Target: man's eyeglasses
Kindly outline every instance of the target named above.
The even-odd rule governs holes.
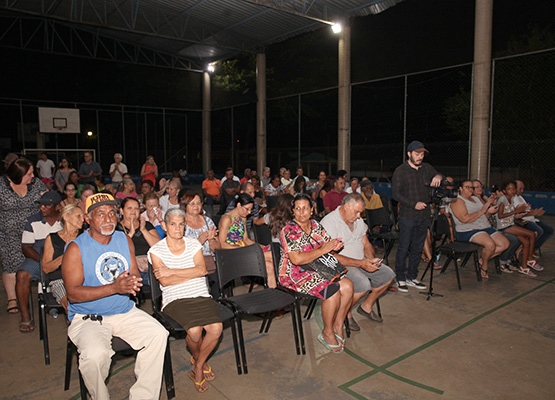
[[[464,188],[469,189],[474,189],[474,187],[472,186],[463,186]]]

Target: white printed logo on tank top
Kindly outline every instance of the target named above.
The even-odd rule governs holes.
[[[103,285],[113,283],[120,274],[129,269],[128,263],[126,259],[120,254],[116,252],[106,252],[99,256],[96,262],[95,269],[96,275],[98,279]]]

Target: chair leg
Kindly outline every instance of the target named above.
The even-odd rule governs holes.
[[[308,320],[309,319],[311,318],[313,312],[317,302],[317,299],[311,299],[308,307],[305,313],[304,318]]]
[[[348,318],[346,317],[344,321],[344,325],[346,333],[346,337],[349,338],[350,338],[351,334],[351,331],[348,322]]]
[[[81,373],[78,369],[79,376],[80,390],[81,399],[84,400],[88,400],[87,398],[87,394],[88,392],[84,383],[84,381]]]
[[[297,356],[301,354],[298,331],[297,324],[296,309],[295,304],[291,304],[291,309],[292,325],[294,332],[294,338]]]
[[[500,264],[499,256],[498,256],[494,258],[494,261],[497,274],[502,274]]]
[[[395,240],[389,240],[387,243],[387,249],[384,253],[384,258],[387,266],[388,265],[389,265],[388,257],[394,246],[395,242]]]
[[[304,332],[302,322],[302,318],[300,308],[300,299],[297,299],[294,305],[296,308],[296,315],[299,334],[302,354],[304,355],[306,354],[304,336]]]
[[[261,326],[259,330],[259,333],[263,333],[266,326],[270,318],[271,313],[265,313],[264,316]]]
[[[248,374],[247,362],[246,357],[246,353],[244,343],[243,331],[242,327],[241,316],[240,314],[236,314],[237,316],[237,327],[239,338],[240,343],[242,344],[241,348],[242,368],[244,375]]]
[[[236,317],[235,317],[230,320],[231,327],[233,343],[237,369],[238,376],[239,375],[243,374],[242,373],[241,361],[239,353],[239,348],[243,349],[244,348],[244,344],[238,341],[237,329],[236,324]]]
[[[466,253],[465,258],[464,257],[463,261],[461,265],[461,268],[465,266],[469,259],[471,255],[471,253]]]
[[[448,254],[443,267],[442,268],[440,272],[441,274],[445,273],[446,269],[447,269],[451,261],[452,260],[453,260],[456,255],[457,254],[453,252],[449,252],[449,254]]]
[[[380,298],[377,298],[375,303],[377,308],[378,314],[380,318],[382,317],[380,304],[379,299]]]
[[[168,400],[174,399],[175,395],[175,390],[173,376],[173,371],[171,357],[170,342],[168,336],[166,349],[164,359],[164,377],[166,388],[167,396]]]
[[[275,311],[271,311],[269,314],[269,315],[264,333],[268,333],[270,326],[274,318],[276,313]],[[258,333],[262,333],[262,331],[261,331]]]
[[[482,280],[480,266],[478,254],[477,250],[473,252],[474,261],[477,278],[477,279],[480,283]]]
[[[68,336],[67,340],[66,361],[65,373],[65,377],[64,390],[66,391],[68,390],[70,385],[71,369],[72,360],[73,352],[73,345],[71,341]]]
[[[459,269],[458,264],[456,257],[454,254],[453,259],[455,267],[456,274],[458,286],[459,290],[462,290],[459,273]]]
[[[49,344],[48,339],[47,324],[45,304],[41,302],[39,309],[39,321],[40,335],[43,342],[44,353],[45,365],[50,365]]]

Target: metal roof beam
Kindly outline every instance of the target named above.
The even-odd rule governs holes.
[[[67,55],[85,58],[100,59],[143,65],[174,68],[195,71],[202,70],[201,66],[187,59],[135,44],[103,36],[96,31],[81,30],[69,25],[53,20],[39,20],[35,18],[19,17],[8,17],[0,15],[0,28],[0,47],[17,48],[54,54]],[[79,50],[73,43],[79,43]]]

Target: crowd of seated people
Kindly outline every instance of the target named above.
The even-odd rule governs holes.
[[[368,239],[368,229],[364,219],[364,209],[378,209],[386,206],[371,181],[363,177],[348,177],[347,172],[339,170],[334,176],[319,170],[317,179],[311,180],[299,166],[294,177],[286,167],[274,176],[266,166],[260,176],[248,167],[240,180],[229,167],[221,180],[210,170],[199,193],[183,186],[179,175],[167,180],[161,176],[153,157],[149,156],[140,171],[141,180],[134,183],[121,154],[117,153],[106,177],[88,153],[78,171],[72,169],[67,158],[63,158],[49,193],[59,191],[62,197],[44,201],[20,220],[30,223],[28,218],[44,219],[49,226],[37,232],[34,240],[30,241],[29,228],[23,235],[24,252],[16,278],[17,293],[8,293],[8,311],[21,313],[20,332],[31,332],[34,328],[29,316],[27,300],[30,281],[39,277],[31,267],[36,267],[43,242],[42,269],[49,276],[52,293],[67,311],[68,302],[60,272],[65,246],[90,226],[84,219],[92,197],[99,193],[111,194],[118,202],[116,230],[127,236],[142,284],[148,284],[148,258],[152,261],[154,272],[163,288],[163,308],[185,327],[193,365],[192,379],[198,392],[208,390],[207,382],[216,377],[206,361],[221,335],[222,325],[212,303],[220,297],[214,254],[216,249],[258,245],[249,233],[253,225],[268,225],[274,243],[280,243],[279,275],[275,273],[270,246],[262,246],[266,263],[267,285],[272,288],[282,286],[324,300],[321,307],[324,327],[317,340],[331,352],[342,352],[345,345],[344,320],[353,332],[360,329],[351,312],[356,305],[358,314],[378,323],[384,321],[374,310],[375,301],[394,283],[394,272],[375,256],[376,249]],[[441,205],[442,212],[452,216],[454,232],[450,239],[473,242],[481,245],[480,265],[482,278],[487,279],[489,261],[499,256],[502,271],[509,273],[515,271],[531,276],[544,269],[535,258],[535,253],[553,232],[552,228],[537,218],[545,212],[541,209],[532,209],[521,196],[525,186],[521,181],[507,183],[493,191],[494,195],[486,198],[481,181],[464,180],[460,184],[458,198]],[[6,178],[14,191],[22,189],[24,185],[35,185],[35,201],[42,201],[39,194],[49,187],[32,177],[33,165],[23,165]],[[317,271],[304,268],[325,254],[331,254],[349,269],[347,273],[336,279],[327,279]],[[192,316],[185,308],[191,306],[203,308],[202,315]],[[432,257],[428,246],[424,257],[428,260]],[[516,256],[520,258],[520,265],[514,265]]]

